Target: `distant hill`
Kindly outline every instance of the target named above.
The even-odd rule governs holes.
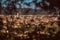
[[[25,15],[44,15],[48,13],[48,11],[45,11],[37,9],[35,10],[36,9],[27,8],[23,8],[18,10],[21,11],[22,14]]]

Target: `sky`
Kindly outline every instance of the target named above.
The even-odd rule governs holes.
[[[32,0],[24,0],[24,2],[22,3],[19,1],[16,5],[17,8],[19,8],[19,5],[17,4],[21,4],[21,7],[24,8],[30,8],[34,9],[35,7],[34,3],[31,3],[30,6],[27,6],[23,3],[28,3],[34,1]],[[4,4],[2,6],[6,7],[5,1],[7,0],[2,0],[2,4]],[[42,0],[37,0],[37,2],[42,2]]]

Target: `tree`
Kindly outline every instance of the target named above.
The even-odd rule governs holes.
[[[7,7],[5,9],[7,10],[5,12],[8,14],[15,14],[20,10],[17,10],[16,4],[20,1],[21,3],[25,0],[6,0],[7,4]],[[18,4],[19,5],[19,9],[21,9],[21,4]]]
[[[2,9],[2,5],[1,1],[3,0],[0,0],[0,15],[1,13]]]
[[[56,12],[57,11],[57,7],[59,11],[60,7],[59,3],[60,5],[60,0],[44,0],[37,2],[39,0],[33,0],[33,1],[28,3],[24,2],[25,0],[6,0],[7,3],[8,1],[6,9],[9,13],[10,15],[12,11],[13,13],[13,11],[17,13],[16,10],[17,10],[16,3],[18,3],[20,1],[22,3],[19,4],[17,5],[19,5],[19,9],[23,8],[22,7],[22,5],[20,4],[23,4],[30,7],[32,2],[33,4],[34,2],[35,7],[34,11],[36,12],[37,10],[36,9],[37,7],[41,8],[41,10],[49,11],[52,12]],[[29,9],[24,11],[26,12],[27,13],[31,10]],[[1,6],[1,2],[0,4]],[[0,8],[1,8],[1,7],[0,6]]]
[[[7,7],[5,8],[6,12],[5,10],[6,14],[16,14],[15,13],[16,12],[17,14],[16,8],[16,4],[15,6],[16,2],[17,1],[13,1],[7,0]],[[14,11],[14,13],[12,12]]]

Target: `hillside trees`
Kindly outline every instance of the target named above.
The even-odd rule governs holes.
[[[59,12],[60,11],[60,7],[59,3],[60,5],[60,0],[40,0],[42,1],[38,0],[33,0],[29,2],[24,2],[27,0],[6,0],[4,4],[7,4],[4,6],[7,6],[3,9],[5,9],[5,13],[10,14],[15,13],[13,12],[17,13],[19,10],[17,12],[17,9],[26,8],[30,8],[34,9],[34,14],[37,10],[37,8],[43,11],[45,11],[49,12],[47,11],[52,12]],[[29,10],[24,10],[24,13],[30,13],[28,12],[32,9],[27,9]],[[2,2],[1,4],[2,0],[0,0],[0,9],[2,9]],[[34,7],[34,8],[31,7],[35,6]],[[23,11],[22,9],[21,12]]]

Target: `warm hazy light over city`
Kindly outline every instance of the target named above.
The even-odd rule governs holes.
[[[0,0],[0,40],[60,40],[60,0]]]

